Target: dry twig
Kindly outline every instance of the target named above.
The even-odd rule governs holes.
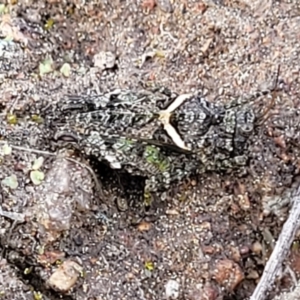
[[[266,265],[262,276],[259,283],[250,299],[251,300],[263,300],[267,297],[267,292],[271,289],[274,283],[276,277],[282,266],[283,262],[287,256],[295,235],[300,225],[300,187],[298,187],[295,193],[293,193],[291,201],[292,207],[290,211],[289,216],[283,227],[275,247]],[[300,290],[299,285],[296,289]],[[290,298],[283,298],[286,299],[292,299]],[[279,299],[283,300],[282,298]]]

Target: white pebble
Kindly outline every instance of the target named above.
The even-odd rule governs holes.
[[[177,281],[173,280],[169,280],[166,284],[165,287],[165,291],[167,299],[177,299],[179,296],[179,283]]]

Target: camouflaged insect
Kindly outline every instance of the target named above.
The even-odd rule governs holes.
[[[146,197],[153,192],[166,190],[172,182],[178,181],[191,174],[198,174],[210,171],[226,171],[233,168],[244,166],[247,162],[247,140],[254,130],[257,119],[257,114],[254,110],[252,101],[243,101],[248,104],[238,105],[231,105],[217,104],[207,101],[199,94],[184,94],[176,97],[166,93],[143,91],[136,92],[119,90],[108,93],[94,96],[68,96],[56,105],[47,110],[42,110],[38,113],[45,118],[44,126],[53,130],[52,139],[59,144],[73,144],[81,150],[84,155],[96,157],[99,161],[107,163],[112,169],[119,169],[134,175],[143,176],[146,180],[144,193]]]

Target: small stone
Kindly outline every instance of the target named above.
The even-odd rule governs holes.
[[[209,284],[205,284],[205,286],[201,285],[202,284],[197,284],[189,293],[189,298],[187,299],[194,300],[216,300],[218,295],[218,293],[215,287]]]
[[[247,278],[248,279],[254,279],[254,280],[259,278],[260,277],[257,271],[256,270],[252,270],[248,273]]]
[[[218,261],[215,266],[213,273],[214,278],[220,285],[224,286],[227,290],[232,292],[237,286],[244,278],[244,275],[239,265],[233,261],[228,259],[224,259]]]
[[[165,292],[167,300],[168,299],[177,299],[179,296],[179,290],[180,286],[179,283],[175,280],[170,280],[166,283],[165,288]]]
[[[50,277],[48,281],[49,285],[55,290],[61,292],[68,292],[76,283],[79,277],[83,270],[81,266],[75,262],[71,261],[66,261],[57,269],[56,269]]]
[[[137,225],[139,231],[149,231],[152,225],[151,224],[151,223],[143,221],[139,224],[138,223],[138,227]]]
[[[116,55],[113,53],[109,51],[105,52],[106,51],[101,51],[103,52],[100,52],[94,56],[94,66],[102,70],[109,69],[113,68],[115,66],[116,62]]]
[[[156,4],[159,9],[163,12],[167,13],[171,13],[173,12],[173,8],[171,3],[170,0],[156,0]]]
[[[250,251],[249,247],[246,245],[244,245],[240,247],[240,254],[243,255],[247,255]]]
[[[257,241],[253,243],[251,249],[252,247],[252,251],[256,254],[258,255],[259,254],[262,252],[262,244],[259,242]]]
[[[175,209],[167,209],[166,212],[167,215],[179,215],[179,211]]]
[[[216,251],[215,247],[214,247],[210,245],[204,245],[203,247],[202,245],[202,250],[204,254],[212,254],[216,252]]]
[[[239,262],[241,258],[241,255],[239,249],[237,247],[231,246],[230,249],[231,254],[231,258],[236,262]]]
[[[238,198],[239,202],[239,206],[245,211],[249,210],[251,207],[250,201],[248,195],[246,194],[242,195],[239,195]]]

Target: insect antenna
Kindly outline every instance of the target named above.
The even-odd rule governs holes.
[[[280,69],[280,65],[278,65],[275,80],[273,84],[273,85],[269,91],[269,92],[272,96],[271,100],[269,104],[265,110],[261,112],[259,116],[257,118],[256,126],[260,126],[267,121],[270,116],[269,111],[274,107],[275,103],[276,95],[278,90],[278,86]]]

